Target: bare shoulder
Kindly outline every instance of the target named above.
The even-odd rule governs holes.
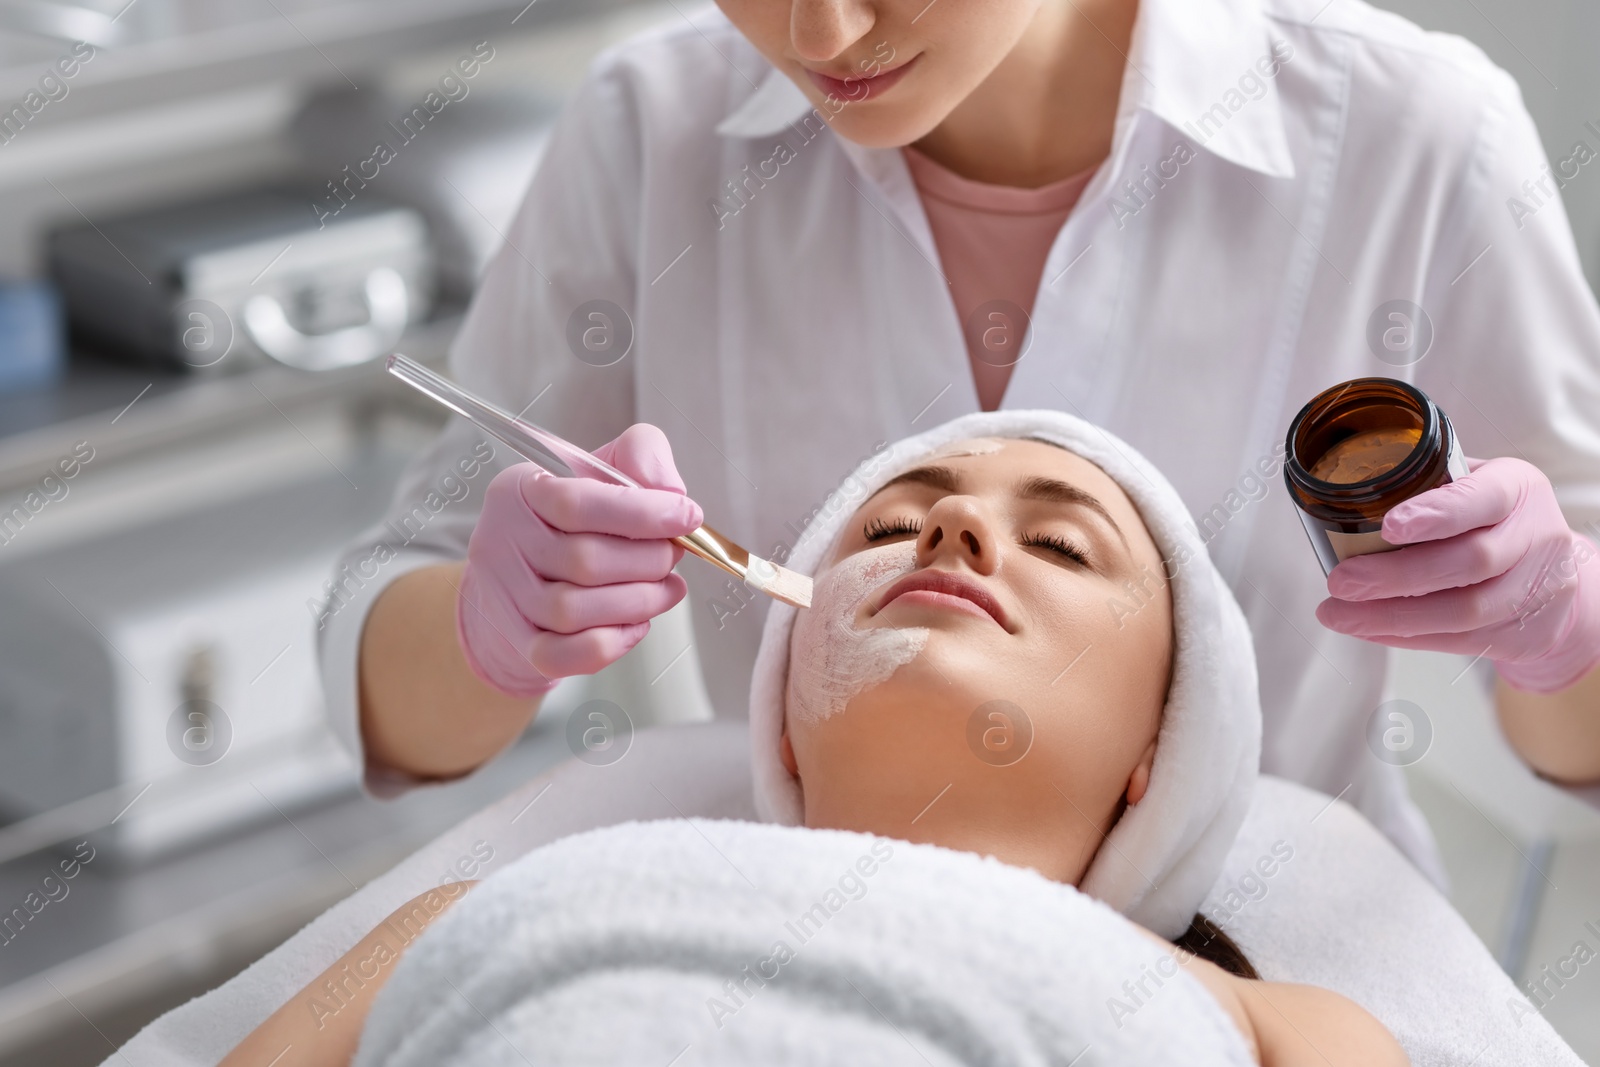
[[[1355,1001],[1329,990],[1309,985],[1238,980],[1236,991],[1258,1039],[1263,1067],[1297,1067],[1301,1064],[1340,1067],[1405,1067],[1411,1062],[1395,1038],[1379,1020]]]
[[[477,882],[473,881],[445,883],[417,895],[400,906],[348,951],[280,1007],[228,1054],[218,1067],[255,1067],[269,1062],[277,1067],[346,1067],[354,1054],[371,1004],[406,947]]]

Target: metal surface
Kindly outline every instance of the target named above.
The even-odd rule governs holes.
[[[80,439],[92,442],[99,460],[119,460],[263,422],[283,424],[300,405],[330,400],[401,405],[412,411],[437,410],[413,398],[416,394],[388,386],[389,379],[375,363],[312,375],[277,364],[205,378],[112,363],[74,352],[65,380],[51,387],[0,395],[0,502],[28,488]],[[441,359],[461,322],[458,313],[408,329],[404,343],[429,361]]]
[[[72,79],[70,96],[51,105],[53,120],[115,111],[215,92],[220,88],[289,80],[365,87],[369,72],[407,51],[454,42],[503,39],[563,21],[627,8],[633,0],[452,0],[447,5],[434,0],[240,0],[223,4],[210,0],[108,0],[122,38],[112,47],[100,49]],[[62,43],[42,37],[0,34],[0,101],[21,99],[64,51]]]

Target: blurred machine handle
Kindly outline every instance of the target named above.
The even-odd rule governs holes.
[[[409,320],[409,301],[405,281],[392,267],[374,268],[366,277],[364,289],[369,316],[368,322],[320,334],[309,334],[293,326],[282,304],[272,295],[258,294],[248,299],[243,310],[245,328],[253,342],[270,357],[289,366],[306,371],[323,371],[363,363],[395,348]]]

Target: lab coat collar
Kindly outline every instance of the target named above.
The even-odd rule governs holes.
[[[797,85],[786,74],[771,66],[758,87],[718,124],[715,131],[720,135],[738,138],[752,138],[770,136],[799,121],[813,106]]]
[[[1236,164],[1271,177],[1288,178],[1296,173],[1287,142],[1276,78],[1262,76],[1257,63],[1273,63],[1273,39],[1258,0],[1143,0],[1137,18],[1118,111],[1119,130],[1139,111],[1147,111],[1188,136],[1191,144]],[[799,121],[814,108],[800,88],[780,70],[770,67],[760,85],[717,125],[716,131],[723,136],[749,138],[773,135]]]

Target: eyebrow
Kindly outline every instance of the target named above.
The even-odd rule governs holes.
[[[1030,476],[1022,478],[1015,486],[1014,493],[1020,499],[1059,503],[1086,508],[1101,517],[1119,537],[1125,548],[1131,548],[1124,533],[1099,499],[1080,487],[1055,479],[1038,476]],[[902,484],[920,484],[952,494],[959,489],[960,477],[954,469],[943,466],[922,466],[903,473],[891,479],[876,491],[869,499],[894,486]]]

